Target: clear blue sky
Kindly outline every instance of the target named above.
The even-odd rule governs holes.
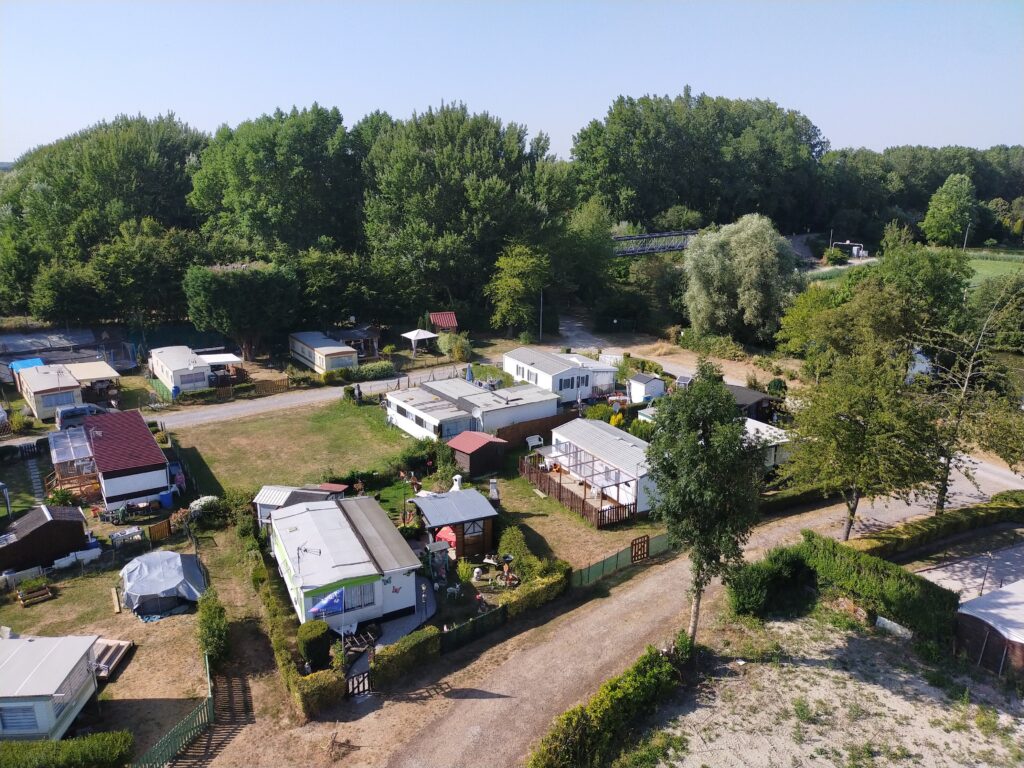
[[[478,2],[391,3],[191,1],[126,0],[122,2],[0,0],[0,159],[11,160],[28,149],[120,113],[153,115],[170,110],[192,125],[208,131],[283,107],[313,103],[340,107],[349,125],[377,107],[401,118],[444,101],[464,101],[472,111],[486,111],[550,134],[554,151],[567,158],[575,132],[593,118],[601,118],[616,95],[678,94],[688,82],[697,94],[768,98],[809,115],[835,147],[908,144],[985,146],[1024,142],[1024,0],[964,0],[960,2],[851,2],[836,0],[793,2]]]

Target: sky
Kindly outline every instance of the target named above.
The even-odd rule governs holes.
[[[574,134],[591,120],[602,118],[617,95],[679,94],[688,83],[694,92],[733,98],[765,98],[808,115],[835,147],[864,146],[877,150],[900,144],[988,146],[1024,142],[1024,0],[900,1],[618,2],[382,2],[278,2],[125,0],[121,2],[0,0],[0,160],[13,160],[27,150],[122,113],[152,115],[169,112],[207,132],[292,105],[338,106],[349,125],[376,108],[401,118],[443,103],[457,102],[549,134],[553,152],[569,158]]]

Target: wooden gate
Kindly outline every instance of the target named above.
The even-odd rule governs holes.
[[[373,693],[370,678],[370,674],[368,671],[347,677],[347,681],[346,695],[350,697],[356,695]]]
[[[650,546],[650,539],[649,535],[644,535],[634,539],[631,543],[631,562],[634,564],[648,558]]]

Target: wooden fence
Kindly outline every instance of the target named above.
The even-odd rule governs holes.
[[[254,391],[257,396],[262,396],[282,393],[288,391],[289,385],[287,377],[273,380],[253,380]]]
[[[577,418],[577,414],[571,410],[559,413],[553,416],[527,421],[500,428],[495,433],[498,438],[506,440],[517,447],[521,446],[527,437],[534,435],[539,435],[544,438],[546,444],[551,442],[551,430]]]
[[[555,499],[564,506],[588,521],[595,527],[599,529],[638,518],[636,502],[625,504],[599,504],[585,498],[570,487],[555,478],[541,466],[536,456],[525,456],[520,461],[520,474],[543,493]]]
[[[206,669],[208,688],[207,698],[175,726],[140,758],[131,764],[131,768],[163,768],[169,764],[215,721],[214,699],[209,667],[209,658],[206,656]]]

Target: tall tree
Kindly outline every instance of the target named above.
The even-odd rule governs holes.
[[[375,300],[375,289],[364,260],[358,256],[342,252],[312,248],[295,254],[284,252],[275,254],[275,261],[294,270],[300,285],[299,319],[325,331],[331,327],[344,322],[351,316],[366,319],[379,319],[387,316],[388,308],[378,306]]]
[[[216,330],[239,344],[245,360],[252,360],[266,338],[285,332],[290,325],[298,299],[299,288],[298,281],[290,268],[257,262],[212,267],[192,266],[186,273],[183,285],[188,304],[189,317],[199,330]]]
[[[960,245],[967,234],[967,227],[976,227],[978,222],[978,205],[974,186],[969,176],[962,174],[951,174],[935,193],[929,202],[927,213],[921,225],[922,230],[929,241],[936,244],[952,246]]]
[[[914,396],[907,383],[909,354],[892,348],[876,345],[835,361],[830,376],[801,391],[791,430],[790,456],[781,473],[796,485],[822,487],[826,492],[841,493],[847,508],[842,540],[849,538],[861,500],[891,495],[906,500],[913,492],[923,490],[934,479],[935,455],[934,413]]]
[[[742,549],[756,521],[763,474],[763,454],[760,447],[749,443],[745,436],[744,420],[738,415],[734,399],[722,382],[720,372],[706,361],[700,361],[696,376],[689,386],[678,390],[659,401],[658,419],[647,454],[651,477],[656,487],[652,515],[667,522],[669,535],[688,550],[692,575],[690,620],[688,630],[691,641],[695,640],[703,592],[712,579],[725,573],[742,559]]]
[[[685,300],[691,323],[696,333],[734,335],[746,340],[769,341],[778,329],[781,316],[797,285],[795,270],[795,255],[787,240],[781,237],[766,217],[752,214],[716,232],[706,232],[696,236],[688,248],[685,263],[687,281]]]
[[[265,252],[281,244],[293,249],[310,248],[325,238],[337,247],[352,249],[361,243],[360,221],[362,190],[360,159],[355,152],[376,130],[368,124],[358,137],[350,137],[338,108],[327,109],[314,103],[309,109],[281,111],[239,124],[236,128],[222,127],[191,169],[193,190],[189,196],[189,203],[206,218],[205,232],[231,235]]]
[[[494,328],[506,327],[510,337],[515,328],[530,328],[538,309],[538,302],[541,292],[548,281],[550,266],[548,257],[520,244],[514,244],[505,248],[497,261],[493,277],[484,290],[494,307],[491,323]]]
[[[1024,320],[1024,269],[1019,274],[1005,281],[997,294],[979,305],[968,326],[962,329],[937,328],[925,330],[920,345],[936,351],[926,381],[928,396],[937,412],[938,464],[933,489],[936,515],[945,510],[952,471],[959,470],[970,479],[972,466],[966,455],[973,447],[980,447],[996,454],[1014,468],[1024,463],[1024,413],[1020,409],[1021,395],[994,355],[1008,335],[1019,331]]]

